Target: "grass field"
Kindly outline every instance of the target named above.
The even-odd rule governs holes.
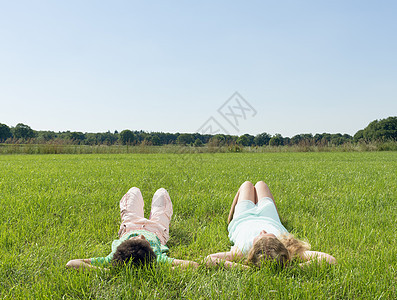
[[[0,156],[0,298],[71,299],[202,298],[257,299],[261,298],[344,299],[395,299],[397,276],[397,156],[397,152],[332,153],[304,153],[164,154],[18,155]],[[273,193],[284,225],[299,238],[307,239],[312,244],[312,249],[329,253],[337,258],[338,266],[313,266],[305,270],[294,268],[278,271],[268,268],[247,271],[200,267],[196,270],[171,270],[163,265],[149,270],[142,269],[126,270],[120,273],[100,271],[78,272],[64,269],[68,259],[108,255],[112,241],[116,239],[120,220],[118,201],[131,186],[139,186],[146,202],[145,211],[148,217],[152,194],[160,187],[165,187],[170,193],[174,206],[174,215],[170,227],[171,237],[168,243],[171,257],[199,261],[209,254],[229,249],[226,220],[232,199],[240,184],[246,180],[267,182]]]

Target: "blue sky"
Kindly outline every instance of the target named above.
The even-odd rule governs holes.
[[[344,133],[353,134],[373,120],[397,115],[397,1],[391,1],[112,1],[70,1],[0,1],[0,122],[12,126],[22,122],[37,130],[101,132],[127,129],[170,132],[195,132],[212,117],[226,132],[233,134],[281,133],[284,137],[302,133]],[[253,109],[244,117],[240,114],[238,125],[229,123],[218,110],[237,91]]]

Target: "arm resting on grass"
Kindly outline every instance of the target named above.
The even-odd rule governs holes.
[[[236,263],[233,262],[234,259],[238,259],[243,257],[243,254],[239,252],[234,252],[228,251],[230,252],[223,252],[211,254],[206,257],[206,261],[205,261],[207,266],[213,266],[222,265],[226,267],[227,268],[235,268],[237,267],[247,269],[250,267],[248,266]]]
[[[198,268],[199,264],[195,262],[186,260],[174,259],[172,263],[173,269],[176,266],[180,267],[182,269],[188,268],[189,267]]]
[[[91,259],[73,259],[75,260],[70,260],[66,265],[67,268],[78,269],[100,269],[95,266],[91,265]],[[107,270],[106,268],[103,269]]]
[[[330,264],[335,264],[337,263],[335,258],[327,253],[314,251],[305,251],[302,256],[301,255],[302,260],[306,261],[305,263],[301,263],[300,266],[303,267],[312,264],[313,262],[317,262],[321,263],[326,262]]]

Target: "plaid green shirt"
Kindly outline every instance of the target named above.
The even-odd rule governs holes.
[[[175,259],[167,257],[166,252],[168,252],[169,248],[161,243],[157,235],[151,232],[144,230],[134,230],[125,235],[120,239],[114,240],[112,244],[112,250],[110,254],[105,257],[101,257],[91,258],[91,265],[99,267],[109,267],[112,259],[117,248],[120,244],[132,237],[136,236],[143,235],[149,243],[153,250],[156,256],[156,261],[159,263],[171,263]]]

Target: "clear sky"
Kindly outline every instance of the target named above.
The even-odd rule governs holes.
[[[80,1],[71,0],[65,1],[10,1],[0,0],[0,122],[12,127],[21,122],[37,130],[100,132],[128,129],[135,130],[173,132],[195,132],[214,121],[228,133],[237,134],[279,133],[289,137],[301,133],[347,133],[352,135],[371,121],[397,115],[397,1],[267,1]],[[241,95],[240,104],[251,109],[236,111],[236,107],[229,98],[237,91]],[[225,111],[228,107],[235,110],[228,116]],[[227,122],[232,116],[236,122]]]

